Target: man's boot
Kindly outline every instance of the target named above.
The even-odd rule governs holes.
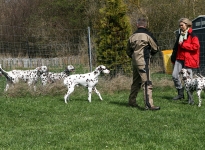
[[[177,96],[173,98],[173,100],[177,100],[184,99],[184,88],[180,89],[176,89],[178,90],[178,95]]]

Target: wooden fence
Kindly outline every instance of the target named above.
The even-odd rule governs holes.
[[[44,65],[50,67],[60,67],[68,65],[85,64],[85,65],[88,64],[88,60],[86,63],[86,60],[83,58],[79,56],[71,56],[69,57],[48,58],[31,58],[33,59],[25,58],[0,58],[0,64],[1,64],[3,68],[10,69],[14,69],[23,68],[25,69],[36,68],[36,67]]]

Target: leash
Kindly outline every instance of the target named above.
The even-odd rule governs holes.
[[[149,68],[148,67],[149,63],[149,59],[145,60],[146,63],[145,68],[147,77],[147,81],[145,83],[145,98],[146,106],[148,106],[148,108],[151,108],[151,106],[149,102],[149,98],[148,91],[147,89],[149,85],[152,85],[152,83],[149,78]]]

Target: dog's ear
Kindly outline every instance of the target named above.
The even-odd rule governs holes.
[[[190,73],[187,69],[187,72],[190,76]]]
[[[40,67],[38,67],[35,69],[39,71],[40,69]]]
[[[40,76],[41,74],[41,73],[38,69],[37,71],[37,76]]]
[[[98,70],[101,71],[103,70],[101,65],[100,67],[99,65]]]

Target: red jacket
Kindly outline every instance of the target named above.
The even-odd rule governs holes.
[[[186,41],[185,39],[181,45],[178,44],[178,47],[176,59],[178,60],[182,60],[184,61],[184,65],[187,67],[194,68],[198,68],[199,66],[199,59],[200,49],[200,45],[198,37],[192,33],[192,29],[191,27],[188,31],[188,36]],[[178,42],[177,40],[176,42]]]

